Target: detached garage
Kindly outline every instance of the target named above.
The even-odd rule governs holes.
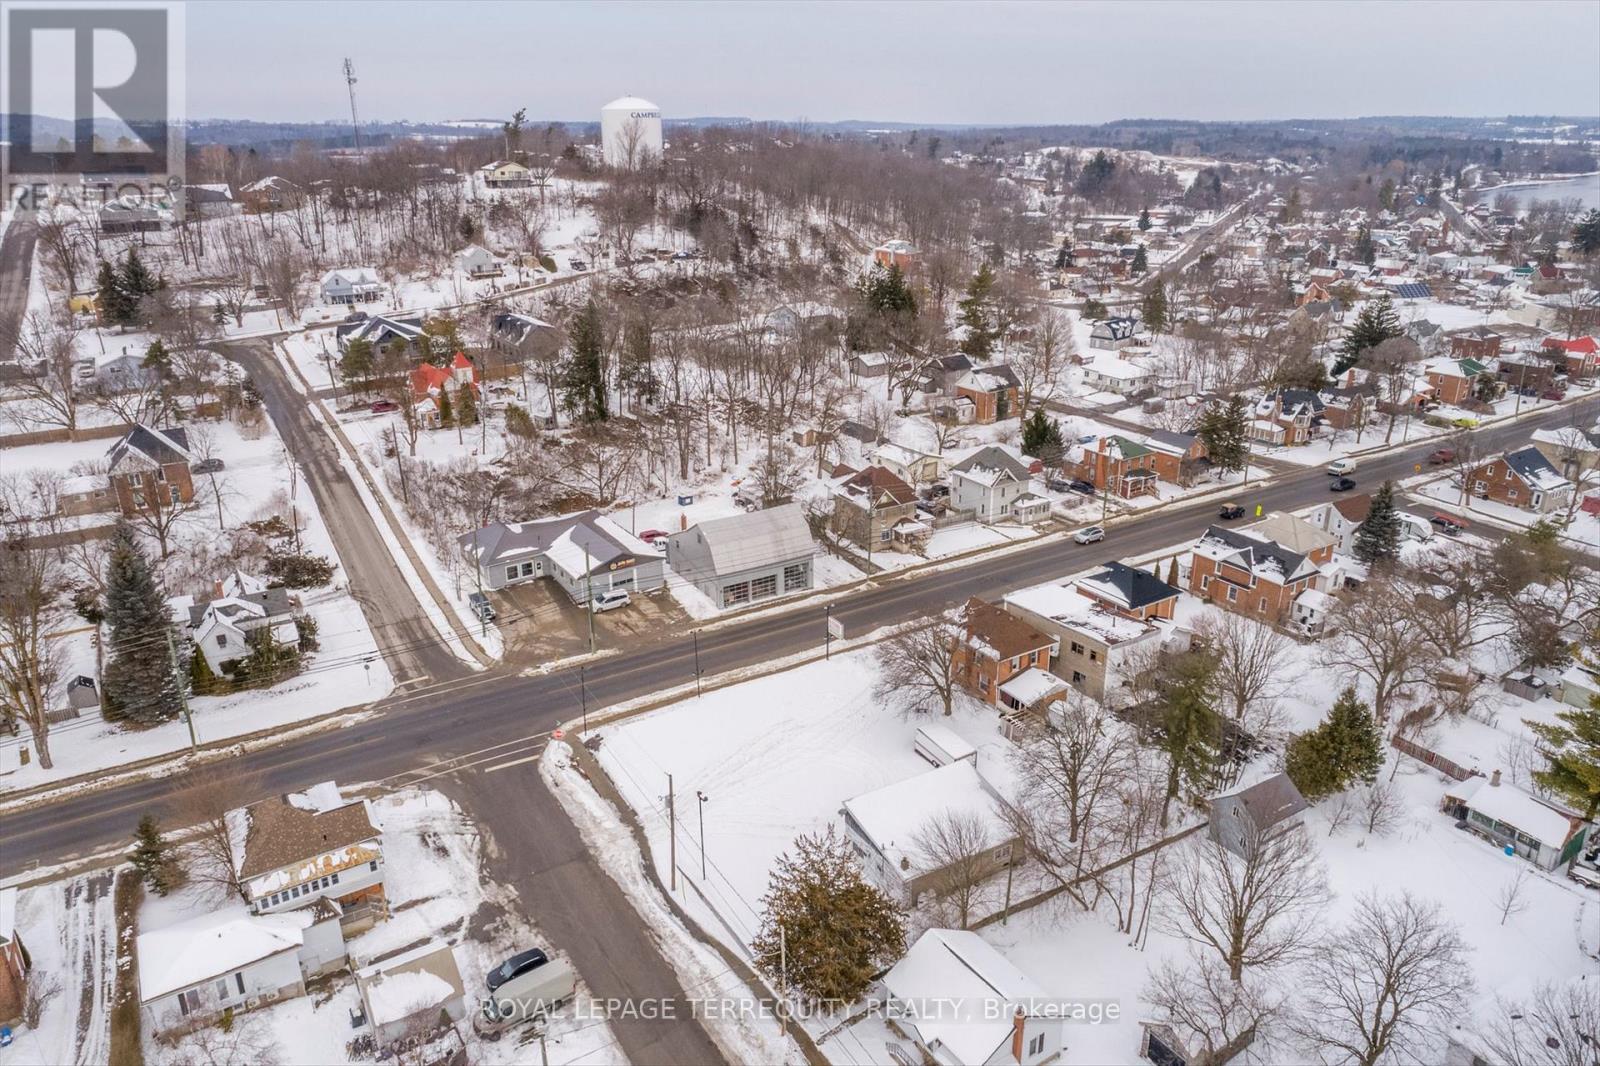
[[[677,575],[694,585],[721,608],[733,608],[812,588],[814,544],[799,504],[790,504],[750,513],[702,522],[667,538],[666,560]]]

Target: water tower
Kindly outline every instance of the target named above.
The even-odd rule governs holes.
[[[655,104],[641,98],[625,96],[612,101],[601,109],[601,132],[603,159],[607,165],[623,169],[637,169],[649,161],[661,158],[663,145],[661,111]]]

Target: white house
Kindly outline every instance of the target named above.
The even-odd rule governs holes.
[[[205,1025],[229,1008],[239,1009],[305,994],[304,978],[326,970],[344,959],[336,912],[330,907],[304,907],[288,913],[258,917],[234,906],[140,934],[136,940],[140,1004],[154,1033]],[[332,950],[331,943],[337,942],[337,960],[318,965]],[[302,957],[309,942],[313,950],[303,964]]]
[[[529,187],[533,184],[530,170],[521,163],[507,160],[496,160],[478,168],[478,173],[482,176],[485,186],[489,188],[506,188]]]
[[[458,253],[456,259],[459,269],[473,279],[499,276],[502,272],[502,265],[498,259],[486,249],[474,243]]]
[[[1118,356],[1102,356],[1086,364],[1082,369],[1084,386],[1097,391],[1110,392],[1122,395],[1130,395],[1154,384],[1157,377],[1156,371],[1131,360]]]
[[[928,929],[882,980],[899,1023],[929,1058],[943,1066],[1037,1066],[1062,1054],[1065,1020],[1041,987],[974,932],[948,929]]]
[[[998,872],[1022,857],[1021,841],[998,811],[998,795],[970,760],[961,760],[846,800],[841,810],[847,837],[867,876],[902,905],[914,906],[923,892],[936,888],[943,870],[918,841],[931,821],[951,811],[980,820],[993,846],[982,865],[984,874]]]
[[[930,454],[893,442],[889,442],[878,446],[871,456],[873,463],[888,469],[910,485],[924,484],[938,479],[944,472],[945,461],[942,457]]]
[[[973,511],[978,521],[993,522],[1012,516],[1014,502],[1028,494],[1031,481],[1028,464],[1015,452],[1000,445],[987,445],[976,450],[952,466],[949,473],[951,488],[950,506],[959,511]]]
[[[243,843],[236,854],[237,872],[252,913],[266,915],[288,912],[319,899],[335,904],[341,927],[354,934],[386,916],[385,869],[381,829],[374,825],[364,800],[346,801],[335,783],[326,781],[302,792],[273,797],[227,813],[228,824],[235,838]]]
[[[324,303],[353,305],[358,303],[371,302],[381,299],[387,288],[380,279],[374,267],[352,267],[332,269],[324,275],[319,286]]]
[[[233,664],[248,657],[252,651],[248,635],[259,629],[270,629],[273,640],[279,645],[293,648],[301,637],[294,614],[295,608],[286,590],[281,588],[270,588],[263,591],[222,596],[189,608],[190,638],[199,649],[213,673],[220,675],[232,669]]]
[[[1138,320],[1131,317],[1114,317],[1099,322],[1091,329],[1090,348],[1110,350],[1120,349],[1136,341],[1138,330]]]

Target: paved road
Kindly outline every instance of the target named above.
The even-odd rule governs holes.
[[[250,374],[281,437],[297,460],[316,501],[343,565],[345,575],[397,683],[413,679],[447,680],[466,676],[470,671],[442,642],[419,606],[416,597],[389,554],[377,526],[345,468],[340,464],[338,448],[312,413],[304,397],[294,389],[281,362],[254,344],[217,345],[220,351]]]
[[[37,236],[37,225],[31,218],[15,217],[7,227],[0,241],[0,361],[10,361],[14,356],[13,343],[26,308],[29,293],[31,268]]]

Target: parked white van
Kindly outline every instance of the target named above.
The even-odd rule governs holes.
[[[576,975],[568,963],[560,959],[553,959],[546,963],[523,973],[502,984],[484,999],[479,1013],[474,1017],[474,1027],[482,1036],[498,1032],[521,1022],[546,1016],[574,997],[576,989]]]
[[[1340,458],[1333,461],[1327,468],[1327,473],[1333,477],[1346,476],[1355,472],[1358,466],[1358,461],[1353,458]]]

